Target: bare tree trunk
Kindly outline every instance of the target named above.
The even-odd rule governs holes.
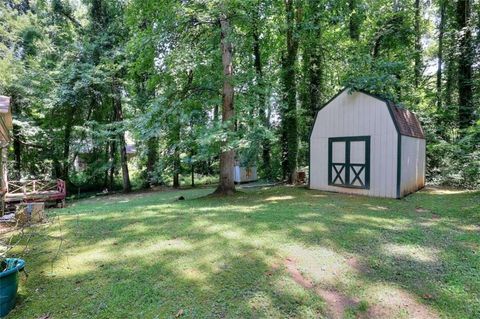
[[[299,143],[298,138],[298,125],[297,102],[296,71],[295,67],[297,58],[298,46],[298,30],[295,29],[300,25],[301,9],[298,1],[294,7],[294,0],[285,0],[287,33],[286,34],[286,55],[283,61],[283,79],[285,103],[285,108],[282,115],[282,135],[284,155],[283,162],[284,173],[288,183],[296,183],[296,172]]]
[[[260,41],[259,20],[259,12],[256,12],[254,17],[253,26],[253,43],[254,65],[256,73],[257,79],[257,84],[259,88],[258,93],[259,115],[262,120],[264,125],[267,130],[270,126],[269,114],[266,110],[266,91],[263,73],[263,67],[261,57]],[[271,149],[270,140],[266,137],[262,142],[262,150],[263,170],[266,178],[269,179],[272,177],[271,160],[271,154],[270,156]]]
[[[230,26],[229,21],[225,13],[220,14],[221,40],[221,44],[223,71],[224,81],[223,79],[222,110],[222,122],[224,123],[232,120],[234,116],[234,98],[233,75],[233,47],[230,38]],[[225,195],[229,195],[235,193],[235,188],[233,172],[235,154],[234,150],[225,149],[228,148],[228,140],[225,140],[222,144],[222,148],[220,156],[220,171],[219,184],[214,194]],[[234,129],[233,123],[229,123],[229,129],[233,131]]]
[[[350,12],[349,29],[349,34],[351,39],[357,41],[360,39],[360,22],[361,24],[360,16],[358,12],[359,9],[357,4],[357,0],[349,0],[348,3]]]
[[[445,0],[441,0],[440,5],[440,18],[439,27],[438,46],[438,50],[437,57],[438,61],[437,72],[436,88],[437,94],[437,109],[440,110],[442,109],[442,103],[443,99],[442,94],[442,78],[443,56],[443,43],[444,33],[445,17],[446,5]]]
[[[120,160],[122,169],[123,187],[123,192],[131,192],[131,185],[129,176],[128,163],[127,153],[126,148],[125,135],[122,130],[118,135],[119,146],[120,150]],[[120,89],[114,78],[113,83],[113,91],[114,117],[116,122],[123,122],[123,113],[121,101],[121,94]]]
[[[131,185],[129,177],[128,164],[128,160],[127,156],[126,145],[124,135],[122,132],[119,137],[120,143],[120,147],[121,163],[122,167],[123,187],[123,191],[126,192],[130,192],[131,190]]]
[[[67,116],[67,120],[64,133],[64,139],[63,158],[62,163],[63,161],[63,168],[62,177],[67,184],[68,187],[69,185],[69,168],[70,164],[69,159],[70,145],[71,133],[73,124],[74,116],[75,113],[73,108],[68,112]]]
[[[148,186],[152,186],[157,185],[159,184],[155,177],[154,179],[155,169],[155,164],[157,163],[158,159],[158,138],[154,137],[151,138],[147,140],[147,156],[146,171]]]
[[[22,151],[21,149],[20,132],[20,128],[17,124],[13,124],[13,128],[12,133],[13,137],[14,159],[14,175],[13,173],[14,178],[20,180],[21,176],[21,155]],[[20,112],[18,104],[16,102],[16,97],[12,95],[11,101],[12,113],[14,117],[18,116]]]
[[[110,144],[110,163],[109,180],[109,189],[113,189],[114,183],[115,163],[116,144],[115,141],[112,141],[108,144]]]
[[[415,0],[415,41],[414,50],[415,48],[414,57],[414,83],[416,88],[418,88],[420,81],[422,65],[422,58],[421,49],[422,51],[421,42],[421,7],[420,0]]]
[[[191,187],[195,187],[195,180],[194,176],[195,172],[195,166],[193,162],[191,164]]]
[[[471,17],[471,0],[458,0],[457,5],[457,23],[458,31],[460,35],[459,42],[458,69],[458,90],[459,98],[458,102],[459,106],[459,128],[463,130],[474,124],[475,116],[473,98],[473,77],[472,73],[473,57],[474,52],[472,44]]]
[[[323,13],[319,7],[319,0],[314,0],[310,2],[312,7],[310,10],[314,15],[311,23],[317,28],[311,32],[309,39],[311,41],[310,56],[309,83],[309,114],[311,118],[311,123],[313,123],[316,112],[320,107],[322,102],[323,76],[322,53],[322,35],[321,14]],[[353,39],[358,40],[359,35],[355,33]],[[355,6],[350,8],[352,10],[356,10],[356,3]],[[358,32],[357,27],[355,27],[355,32]],[[351,3],[357,1],[351,0]]]
[[[180,129],[181,131],[180,123],[180,119],[177,119],[178,122],[175,128],[174,127],[176,141],[174,149],[173,170],[173,188],[179,188],[180,186],[180,180],[179,178],[181,165],[180,158],[180,150],[178,145],[180,141]]]

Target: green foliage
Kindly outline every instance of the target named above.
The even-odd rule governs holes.
[[[13,255],[21,254],[26,261],[30,277],[19,285],[21,298],[9,318],[40,318],[46,315],[56,318],[172,318],[182,309],[185,317],[286,318],[329,318],[331,309],[338,309],[339,299],[345,307],[344,318],[370,317],[373,312],[389,319],[420,315],[429,318],[479,318],[480,279],[479,274],[480,257],[477,248],[480,243],[478,206],[480,193],[437,189],[425,190],[401,200],[376,198],[319,192],[293,187],[275,187],[267,189],[247,189],[230,198],[206,197],[213,188],[202,188],[184,191],[144,192],[131,195],[98,197],[74,202],[62,210],[50,211],[56,217],[47,227],[37,226],[25,230],[23,238],[15,237]],[[313,288],[304,288],[301,283],[311,281]],[[181,195],[187,200],[178,201]]]
[[[439,0],[430,2],[420,1],[421,14],[418,22],[413,0],[292,0],[294,16],[289,17],[284,1],[274,0],[222,1],[86,0],[10,1],[0,3],[0,94],[12,96],[15,120],[14,142],[10,154],[11,177],[53,176],[70,179],[70,188],[110,188],[121,172],[120,137],[126,134],[137,149],[136,157],[130,164],[139,185],[147,186],[165,183],[176,174],[189,175],[192,164],[197,174],[208,176],[218,173],[218,155],[223,141],[228,140],[227,148],[234,149],[241,165],[257,165],[262,178],[273,180],[282,178],[296,168],[308,166],[308,139],[315,111],[344,86],[364,90],[387,97],[416,112],[422,119],[427,135],[428,178],[432,182],[478,187],[478,124],[465,128],[459,124],[464,112],[460,114],[459,72],[462,63],[461,52],[476,48],[479,42],[479,3],[473,2],[468,28],[472,35],[471,44],[462,42],[464,31],[458,25],[457,2]],[[227,12],[232,26],[231,39],[234,46],[235,132],[229,130],[230,123],[221,124],[222,82],[219,16],[220,11]],[[468,105],[473,105],[473,117],[478,120],[479,108],[479,54],[471,57],[473,95]],[[443,61],[439,89],[436,71],[440,22],[443,27]],[[85,169],[79,172],[73,164],[81,146],[90,146]],[[121,120],[114,117],[114,102],[121,103],[123,116]],[[419,36],[423,42],[420,52],[414,45]],[[416,74],[418,57],[421,69],[420,80]],[[442,5],[445,17],[440,19]]]

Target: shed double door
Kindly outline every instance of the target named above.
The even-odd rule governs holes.
[[[328,157],[328,184],[334,186],[369,189],[370,183],[370,136],[355,136],[353,137],[339,137],[329,138]]]

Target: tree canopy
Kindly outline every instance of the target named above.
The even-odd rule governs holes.
[[[480,186],[480,3],[476,0],[208,0],[122,0],[7,0],[0,3],[0,94],[11,96],[14,121],[9,165],[11,178],[56,177],[65,179],[73,189],[91,190],[142,187],[166,184],[178,187],[183,183],[194,183],[194,176],[219,176],[228,179],[222,169],[236,161],[244,165],[256,165],[263,179],[295,182],[296,172],[307,168],[309,133],[315,113],[328,99],[344,87],[360,89],[386,97],[415,112],[422,121],[427,137],[427,177],[431,182],[476,188]],[[132,144],[136,155],[130,158]]]

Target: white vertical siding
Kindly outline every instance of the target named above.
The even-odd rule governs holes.
[[[401,140],[401,149],[402,147],[401,156],[401,195],[403,196],[416,191],[424,187],[425,183],[425,140],[402,135]]]
[[[397,148],[398,134],[385,102],[363,93],[357,92],[350,94],[345,90],[318,113],[312,132],[310,143],[310,187],[314,189],[383,197],[396,197],[397,173]],[[350,137],[352,136],[371,136],[370,155],[370,189],[363,189],[347,188],[328,185],[328,137]]]
[[[253,167],[234,166],[234,181],[235,183],[239,183],[250,182],[258,180],[257,175],[257,169],[254,165]]]

